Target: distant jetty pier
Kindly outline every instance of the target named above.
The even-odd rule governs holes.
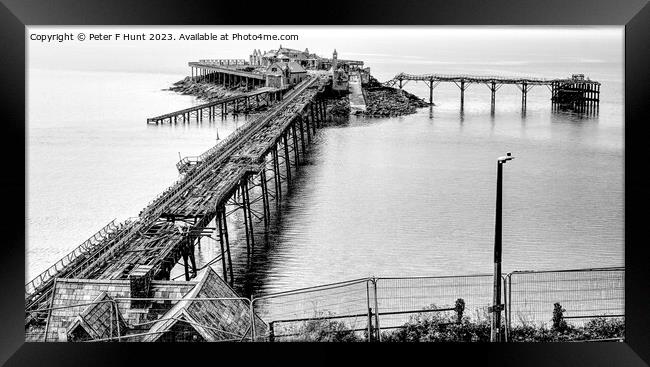
[[[531,88],[535,86],[545,86],[550,90],[553,109],[569,108],[582,113],[594,113],[598,111],[600,96],[600,82],[585,78],[584,74],[574,74],[569,78],[550,79],[526,77],[483,76],[438,74],[421,74],[417,75],[404,73],[400,73],[390,80],[384,83],[385,86],[402,88],[410,81],[423,82],[429,87],[429,102],[433,104],[433,91],[441,82],[454,83],[460,90],[460,100],[461,108],[464,108],[464,92],[472,84],[486,85],[491,90],[491,106],[493,113],[496,101],[496,92],[504,85],[515,85],[521,92],[522,111],[526,109],[527,95]]]
[[[263,87],[254,91],[246,93],[239,94],[203,104],[161,115],[153,117],[147,119],[147,123],[151,124],[174,123],[182,122],[186,123],[191,121],[192,117],[197,122],[202,122],[204,118],[213,119],[219,114],[224,117],[230,112],[234,117],[242,113],[247,114],[252,109],[258,109],[263,106],[269,106],[281,100],[286,88],[273,88]]]

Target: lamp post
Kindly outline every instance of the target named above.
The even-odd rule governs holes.
[[[508,151],[505,156],[497,158],[497,181],[496,204],[495,229],[494,254],[494,282],[493,305],[489,310],[492,314],[491,337],[491,342],[501,342],[501,311],[505,308],[501,301],[501,269],[502,247],[502,186],[503,164],[515,158]]]

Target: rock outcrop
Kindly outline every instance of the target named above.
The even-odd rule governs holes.
[[[212,83],[204,82],[198,82],[193,80],[189,77],[188,77],[175,83],[168,90],[187,95],[192,95],[204,100],[210,101],[246,92],[245,86],[240,86],[226,87]]]
[[[416,113],[417,108],[428,107],[429,103],[416,96],[405,91],[394,88],[386,87],[366,88],[366,105],[367,109],[365,114],[369,116],[398,116]]]
[[[370,76],[368,83],[364,85],[364,91],[366,102],[366,110],[365,115],[372,116],[397,116],[411,114],[416,112],[417,108],[427,107],[431,105],[424,100],[412,94],[400,89],[384,86],[375,78]]]

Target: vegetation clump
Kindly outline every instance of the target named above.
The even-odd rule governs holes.
[[[465,311],[465,301],[458,298],[452,310],[434,311],[440,309],[435,305],[430,305],[421,312],[414,315],[398,329],[382,331],[380,339],[384,342],[490,342],[491,326],[489,314],[484,310],[483,312],[475,311],[475,317],[470,317]],[[510,328],[508,341],[513,342],[551,342],[620,339],[624,338],[625,325],[621,318],[605,317],[594,317],[580,326],[575,326],[566,322],[564,315],[565,309],[558,303],[554,303],[551,327],[523,322]],[[366,341],[367,331],[355,331],[346,322],[326,318],[332,314],[320,313],[314,319],[295,324],[282,330],[284,337],[274,339],[278,341],[336,342],[347,342]]]
[[[310,320],[302,321],[296,324],[293,324],[275,331],[276,336],[274,338],[275,341],[305,342],[350,342],[365,341],[365,335],[359,335],[344,322],[339,320],[325,318],[334,315],[328,312],[319,312],[314,314],[314,319]]]
[[[382,341],[399,342],[490,342],[490,320],[488,314],[484,313],[473,319],[458,312],[454,315],[447,312],[421,313],[413,317],[398,330],[390,332],[382,333]],[[550,342],[595,340],[624,338],[625,325],[623,320],[619,318],[603,317],[594,317],[581,326],[575,326],[567,323],[562,314],[566,311],[559,303],[555,303],[552,320],[552,326],[549,328],[544,325],[535,325],[528,323],[513,326],[509,333],[509,341],[516,342]],[[464,301],[459,298],[457,308],[461,300],[464,307]],[[429,309],[435,309],[435,305],[431,305]]]

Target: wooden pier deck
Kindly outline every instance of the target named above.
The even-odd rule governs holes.
[[[218,221],[224,280],[232,282],[232,265],[226,223],[226,202],[235,200],[244,212],[247,246],[252,242],[253,224],[251,213],[251,202],[249,185],[256,176],[264,194],[259,200],[264,202],[264,222],[267,227],[269,200],[281,198],[281,180],[291,181],[291,162],[297,171],[300,152],[304,155],[306,144],[311,142],[311,137],[325,117],[324,101],[319,97],[326,79],[312,77],[302,82],[286,94],[283,99],[259,117],[249,121],[201,156],[176,182],[144,208],[138,217],[118,226],[113,225],[90,246],[86,246],[83,251],[76,251],[26,285],[26,310],[32,309],[42,304],[50,295],[55,278],[125,279],[135,276],[145,276],[151,279],[169,279],[170,270],[183,258],[186,279],[190,278],[189,263],[195,276],[194,246],[208,228],[209,223]],[[266,185],[270,181],[275,183],[275,194],[270,194]],[[280,174],[280,163],[285,163],[287,173]],[[282,160],[278,159],[283,149],[285,154]],[[141,275],[143,267],[151,270]],[[273,167],[270,173],[269,162]]]

